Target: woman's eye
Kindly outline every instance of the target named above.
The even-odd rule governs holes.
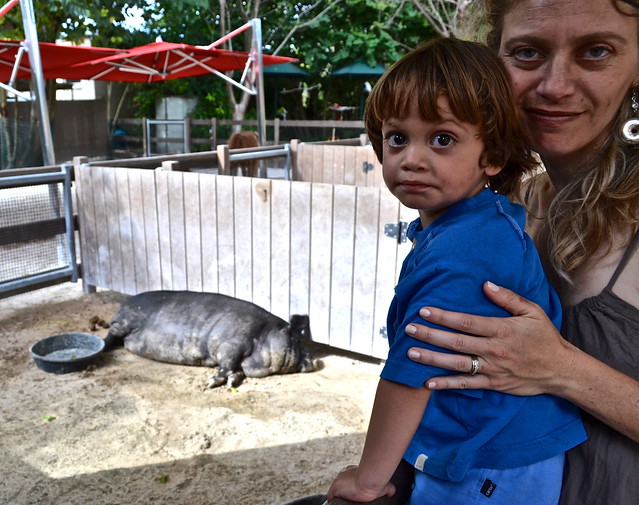
[[[398,133],[388,134],[387,139],[389,146],[395,147],[399,147],[404,145],[408,142],[405,136],[401,134]]]
[[[588,49],[584,52],[586,58],[593,59],[599,59],[607,57],[611,52],[609,48],[605,46],[595,46]]]
[[[436,134],[431,140],[430,145],[437,148],[442,148],[449,147],[456,141],[451,135],[447,134]]]
[[[529,61],[539,59],[540,55],[539,51],[531,47],[523,47],[513,51],[512,54],[517,60],[524,61]]]

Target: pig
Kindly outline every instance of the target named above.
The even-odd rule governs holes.
[[[112,319],[105,344],[108,349],[123,343],[126,349],[135,354],[158,361],[177,364],[214,367],[208,386],[217,387],[226,383],[229,387],[237,387],[245,377],[264,377],[269,375],[316,371],[322,367],[321,361],[313,359],[303,347],[303,343],[311,340],[308,315],[292,315],[289,323],[253,303],[221,294],[186,291],[149,291],[131,297],[123,303]]]

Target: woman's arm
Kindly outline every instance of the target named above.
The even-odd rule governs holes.
[[[381,496],[392,496],[396,491],[390,481],[418,427],[426,407],[431,391],[423,388],[414,388],[380,378],[364,447],[359,466],[348,467],[341,472],[330,487],[327,496],[329,503],[335,496],[357,502],[369,502]]]
[[[566,341],[538,306],[508,290],[486,282],[484,292],[491,301],[509,311],[515,317],[505,318],[487,318],[426,307],[420,314],[428,321],[463,333],[454,333],[419,325],[408,325],[405,332],[419,340],[464,354],[447,354],[414,347],[407,354],[414,361],[460,372],[464,375],[431,378],[426,386],[431,389],[491,389],[518,395],[552,394],[567,399],[635,441],[639,441],[639,382],[599,361]],[[480,361],[479,372],[473,376],[467,374],[471,369],[471,355],[477,355]]]

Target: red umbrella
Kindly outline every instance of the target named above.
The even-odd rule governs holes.
[[[76,64],[66,67],[59,77],[70,79],[84,79],[118,81],[151,82],[202,75],[211,73],[219,75],[223,72],[246,69],[252,61],[250,53],[217,49],[209,49],[205,47],[166,42],[158,42],[130,49],[122,53]],[[297,61],[295,58],[263,55],[263,65],[269,65]]]
[[[99,47],[62,45],[51,43],[41,42],[39,44],[44,76],[51,79],[64,76],[59,74],[63,73],[64,69],[75,64],[120,53],[124,50]],[[29,79],[31,75],[28,58],[24,52],[23,41],[11,40],[0,40],[0,82],[8,82],[13,79]]]

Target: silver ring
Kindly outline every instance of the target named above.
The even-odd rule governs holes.
[[[471,366],[470,375],[476,375],[479,370],[479,365],[480,365],[478,357],[479,356],[473,355],[471,357]]]

